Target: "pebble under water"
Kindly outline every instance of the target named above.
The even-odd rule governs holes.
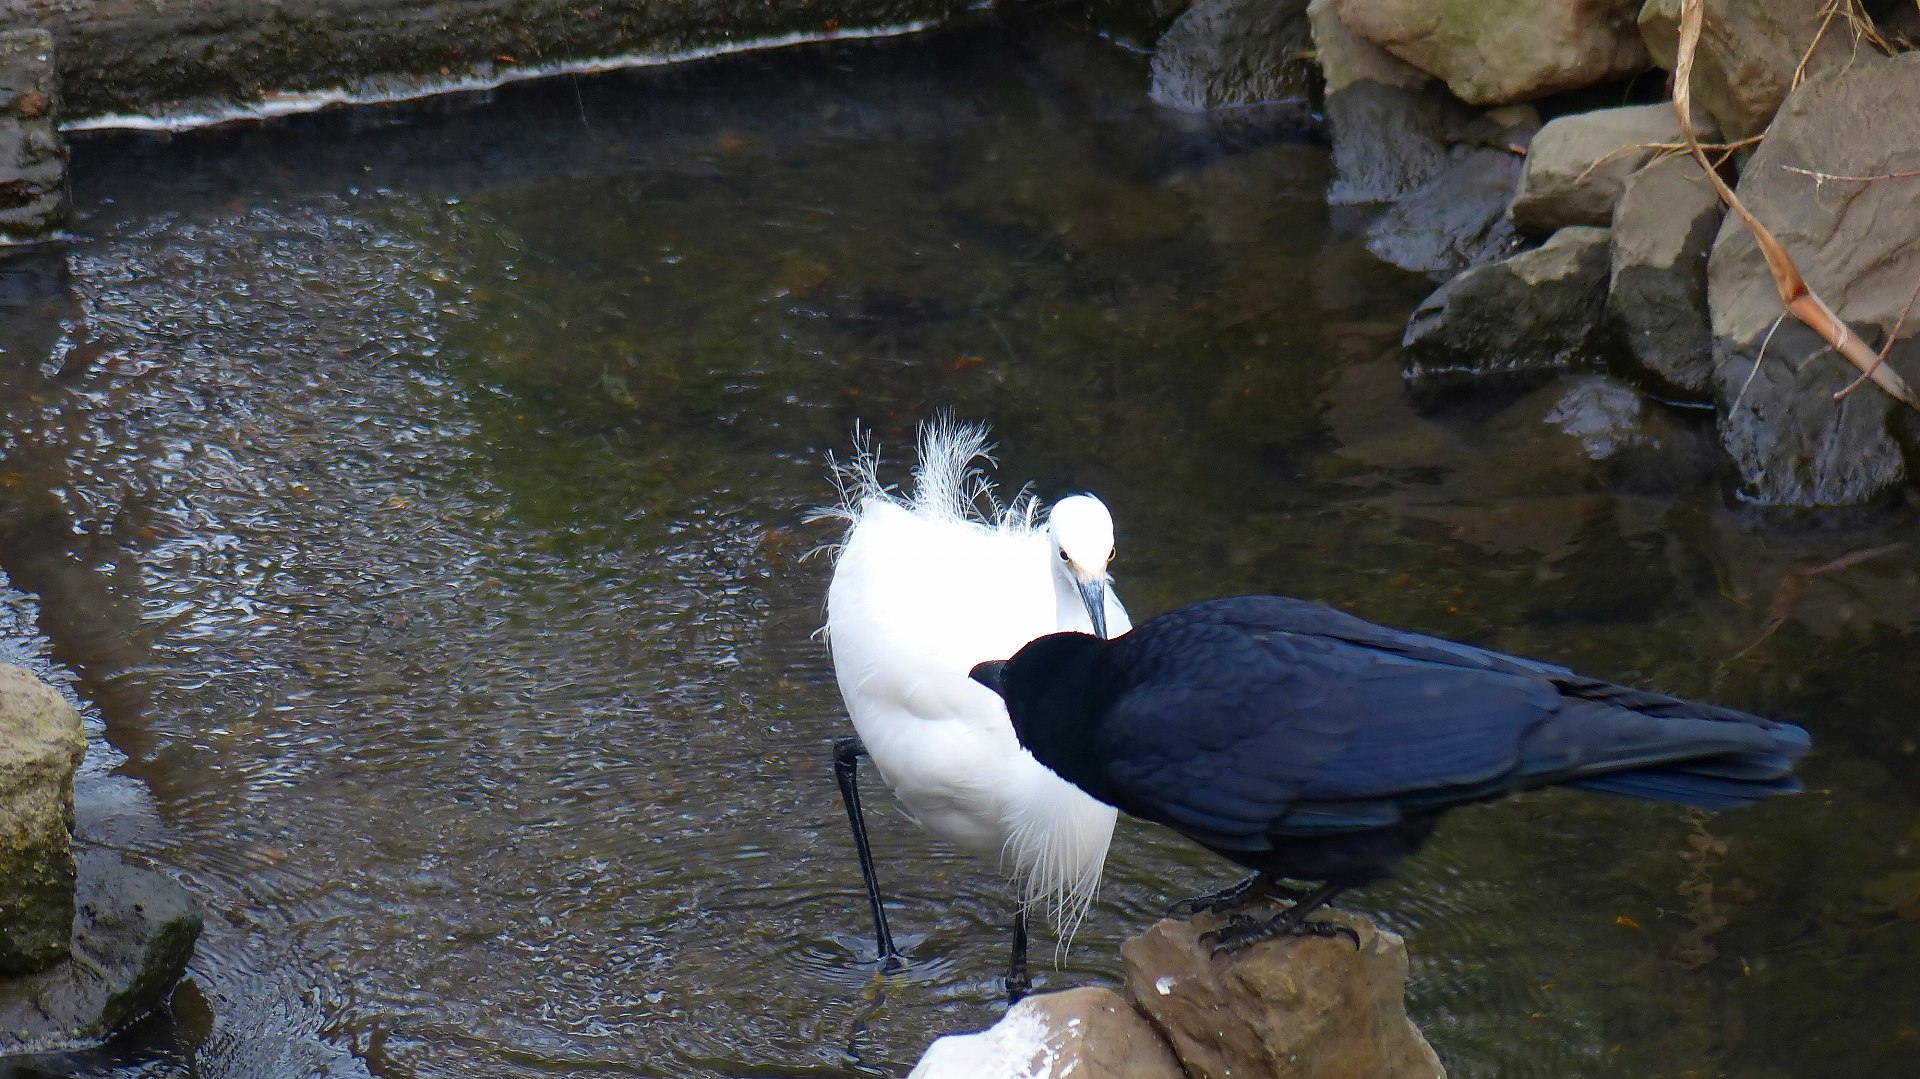
[[[1370,618],[1774,715],[1814,732],[1808,794],[1722,817],[1558,792],[1456,813],[1402,878],[1344,899],[1409,936],[1412,1012],[1457,1077],[1920,1075],[1920,585],[1911,515],[1793,532],[1762,526],[1724,495],[1704,417],[1658,414],[1583,375],[1530,391],[1415,406],[1395,353],[1407,314],[1431,286],[1367,255],[1354,209],[1328,210],[1326,148],[1279,132],[1207,130],[1146,101],[1146,62],[1046,17],[885,43],[815,47],[170,136],[89,133],[74,142],[76,239],[61,250],[1,262],[0,608],[11,636],[72,675],[91,712],[81,832],[176,873],[208,911],[206,935],[171,1008],[104,1051],[29,1061],[20,1074],[149,1077],[843,1076],[903,1073],[935,1034],[987,1025],[1000,1014],[1009,894],[995,871],[932,846],[870,786],[873,836],[909,971],[882,978],[827,748],[849,729],[819,640],[831,528],[803,523],[858,424],[873,430],[901,480],[916,421],[943,406],[995,425],[1005,478],[1103,495],[1119,522],[1118,587],[1137,617],[1206,596],[1269,590],[1321,599]],[[1231,880],[1234,869],[1159,832],[1123,822],[1095,910],[1056,969],[1046,934],[1034,942],[1042,984],[1116,983],[1118,945],[1172,899]]]

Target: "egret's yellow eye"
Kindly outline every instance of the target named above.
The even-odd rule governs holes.
[[[1059,552],[1060,561],[1066,562],[1071,561],[1068,554],[1063,548]]]

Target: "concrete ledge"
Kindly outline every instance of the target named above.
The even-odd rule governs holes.
[[[656,62],[800,41],[924,28],[963,9],[959,0],[604,0],[595,4],[571,0],[0,0],[0,30],[45,26],[56,38],[66,113],[81,120],[119,114],[148,116],[248,114],[250,108],[275,105],[390,100],[422,95],[437,86],[499,83],[532,72],[586,71],[617,57],[622,64]]]

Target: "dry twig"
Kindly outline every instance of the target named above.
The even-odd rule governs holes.
[[[1818,295],[1812,292],[1784,247],[1744,205],[1711,166],[1694,130],[1691,112],[1691,75],[1703,23],[1703,0],[1683,0],[1674,84],[1674,104],[1689,148],[1714,185],[1721,198],[1749,229],[1765,260],[1785,307],[1889,395],[1920,412],[1920,400],[1891,366],[1880,364],[1875,353],[1846,325]]]
[[[1871,183],[1887,180],[1916,178],[1920,176],[1920,170],[1905,171],[1862,176],[1833,174],[1791,165],[1780,165],[1781,170],[1812,177],[1817,183],[1826,182]]]
[[[1839,401],[1854,392],[1864,384],[1885,360],[1904,327],[1905,322],[1915,303],[1916,299],[1920,299],[1920,282],[1917,282],[1885,343],[1880,350],[1872,366],[1846,387],[1834,394],[1834,400]]]

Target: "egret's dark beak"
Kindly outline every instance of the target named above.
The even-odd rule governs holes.
[[[1104,575],[1088,578],[1081,577],[1076,573],[1074,582],[1087,610],[1095,635],[1105,640],[1108,636],[1106,609],[1108,587]]]
[[[995,660],[978,663],[970,670],[970,677],[1004,698],[1003,680],[1007,661]]]

